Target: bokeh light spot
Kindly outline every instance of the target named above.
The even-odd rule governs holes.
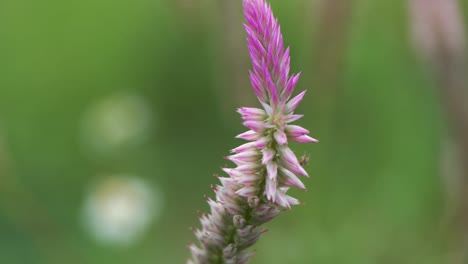
[[[127,246],[132,244],[138,240],[144,233],[152,221],[158,218],[162,206],[161,195],[155,186],[149,186],[146,182],[139,178],[128,175],[120,175],[107,178],[95,184],[86,197],[83,210],[86,227],[90,233],[98,242],[103,244]]]
[[[107,154],[128,146],[141,144],[147,139],[154,122],[154,118],[150,109],[149,105],[143,97],[137,95],[125,94],[114,94],[91,106],[89,110],[84,114],[82,125],[82,137],[85,147],[102,154]]]

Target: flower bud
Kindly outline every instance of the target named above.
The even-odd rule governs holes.
[[[252,196],[248,198],[248,204],[250,208],[257,208],[259,204],[260,200],[257,196]]]
[[[239,229],[243,228],[246,224],[246,221],[243,216],[239,215],[235,215],[233,218],[233,222],[235,227]]]

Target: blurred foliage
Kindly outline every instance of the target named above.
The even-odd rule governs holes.
[[[183,263],[188,255],[186,246],[193,237],[187,227],[198,226],[196,210],[207,210],[202,194],[212,194],[209,185],[215,182],[214,173],[219,173],[227,151],[240,143],[232,137],[243,130],[235,111],[224,112],[222,107],[232,86],[220,78],[229,74],[219,58],[230,50],[223,49],[220,1],[106,0],[57,1],[3,0],[0,5],[0,262],[5,264],[144,263]],[[319,6],[316,1],[298,0],[272,0],[273,9],[280,20],[286,41],[292,48],[292,68],[304,73],[298,89],[308,89],[309,93],[298,111],[305,114],[302,123],[322,142],[318,145],[294,146],[296,153],[311,153],[310,180],[306,181],[308,192],[296,194],[306,203],[285,214],[268,226],[270,230],[256,247],[258,253],[252,263],[413,263],[445,263],[444,222],[445,192],[440,173],[440,144],[445,128],[434,83],[414,54],[409,37],[406,1],[354,1],[343,67],[337,94],[329,91],[325,84],[315,83],[319,67],[314,60],[321,51],[316,49]],[[99,179],[120,173],[137,175],[161,192],[162,210],[139,241],[127,247],[104,245],[93,240],[82,221],[82,208],[91,185]],[[144,139],[112,146],[105,152],[96,152],[83,135],[83,120],[94,105],[120,94],[142,97],[149,107],[150,128]],[[244,87],[240,93],[252,98],[250,87]],[[238,25],[242,26],[241,13],[236,13]],[[132,115],[127,124],[135,124]],[[468,12],[468,5],[463,1],[464,10]],[[230,102],[233,107],[240,103]]]

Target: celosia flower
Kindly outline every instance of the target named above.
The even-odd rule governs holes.
[[[247,263],[253,253],[244,251],[253,245],[266,230],[260,226],[292,206],[299,204],[298,200],[286,194],[291,187],[306,189],[297,175],[309,177],[288,144],[291,141],[303,143],[318,141],[308,136],[309,131],[299,126],[290,124],[303,116],[293,113],[305,95],[305,90],[292,98],[292,96],[299,79],[299,74],[289,75],[290,65],[289,48],[285,49],[278,21],[273,16],[270,6],[263,0],[243,0],[245,12],[248,49],[253,63],[253,69],[250,73],[250,78],[253,89],[263,108],[244,107],[237,110],[243,120],[243,125],[251,130],[237,136],[237,138],[250,141],[232,150],[232,155],[225,158],[234,163],[236,167],[223,169],[229,177],[218,176],[222,185],[212,187],[216,194],[216,199],[206,198],[211,210],[210,214],[200,214],[201,229],[193,231],[200,242],[199,247],[193,244],[189,246],[192,256],[188,263],[206,264],[215,263],[227,263],[238,264]]]

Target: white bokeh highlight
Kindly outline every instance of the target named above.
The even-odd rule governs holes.
[[[149,225],[157,219],[160,214],[162,204],[161,195],[154,186],[150,186],[140,178],[129,175],[119,175],[104,179],[93,186],[85,198],[83,210],[85,225],[91,236],[98,242],[102,244],[111,245],[128,246],[136,242],[143,236]]]
[[[117,93],[112,95],[97,102],[88,109],[85,113],[82,120],[81,134],[85,147],[95,152],[106,154],[115,152],[121,148],[133,145],[137,145],[145,142],[152,131],[154,121],[154,117],[149,104],[144,97],[138,95],[121,93]]]

